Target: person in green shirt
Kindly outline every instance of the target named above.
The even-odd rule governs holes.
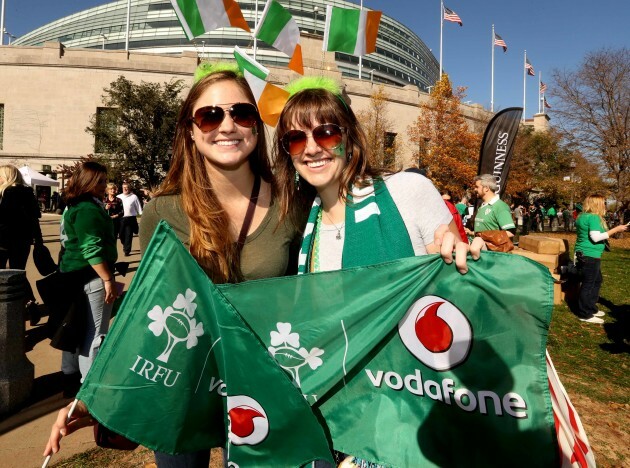
[[[629,225],[622,225],[609,229],[603,217],[606,211],[605,204],[605,197],[598,194],[591,194],[584,200],[583,211],[578,217],[575,224],[577,236],[575,250],[577,261],[577,268],[581,278],[581,282],[576,313],[580,321],[599,324],[604,323],[602,318],[606,313],[599,311],[596,305],[603,280],[601,272],[601,260],[602,254],[605,249],[605,242],[610,236],[627,230]]]
[[[554,231],[554,222],[558,223],[557,222],[557,213],[555,208],[552,204],[547,211],[547,216],[549,219],[549,228]]]
[[[509,237],[513,237],[516,229],[510,208],[506,203],[502,201],[496,193],[498,189],[495,177],[490,174],[483,174],[474,178],[475,184],[475,189],[478,196],[482,201],[475,217],[474,228],[475,233],[492,230],[506,230]]]
[[[63,214],[61,222],[61,241],[64,249],[59,268],[65,279],[68,289],[67,294],[78,294],[77,304],[85,310],[86,328],[77,351],[76,359],[66,350],[62,358],[62,370],[66,376],[76,372],[75,361],[83,380],[96,356],[109,326],[113,303],[117,296],[114,280],[114,264],[117,259],[117,251],[112,220],[107,213],[101,200],[105,192],[107,181],[107,168],[97,162],[89,161],[80,165],[72,174],[65,191],[66,209]]]

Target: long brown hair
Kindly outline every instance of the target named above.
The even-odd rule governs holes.
[[[302,90],[290,98],[283,110],[276,128],[274,168],[278,188],[281,217],[289,216],[297,223],[301,217],[300,213],[309,208],[316,194],[316,189],[301,177],[296,185],[296,172],[290,156],[281,145],[281,137],[296,124],[304,128],[311,128],[314,122],[335,124],[346,129],[347,141],[347,154],[352,154],[342,173],[339,190],[339,197],[344,199],[353,185],[363,187],[370,184],[369,179],[383,173],[369,166],[368,157],[369,148],[365,133],[351,108],[338,96],[327,90],[317,88]]]
[[[230,235],[230,219],[214,192],[211,178],[206,169],[204,157],[199,153],[191,136],[192,117],[195,104],[200,97],[209,87],[222,82],[231,81],[238,85],[252,104],[256,102],[249,86],[243,77],[228,70],[213,73],[201,79],[193,86],[180,109],[174,138],[173,153],[169,171],[166,177],[155,196],[181,194],[184,211],[188,218],[190,226],[190,252],[214,283],[235,282],[241,281],[243,277],[240,267],[240,252]],[[257,134],[257,145],[249,156],[249,162],[252,172],[271,184],[273,194],[273,179],[267,149],[264,126],[260,118],[256,126]]]
[[[91,195],[98,186],[100,176],[107,173],[107,168],[103,165],[97,162],[92,161],[88,161],[82,163],[76,168],[68,182],[64,192],[64,197],[67,204],[72,205],[84,198]]]

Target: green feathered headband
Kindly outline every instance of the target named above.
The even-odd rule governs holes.
[[[224,62],[217,62],[213,63],[207,62],[203,62],[198,65],[194,73],[193,85],[195,84],[205,77],[211,74],[219,72],[231,72],[235,73],[238,77],[243,77],[243,74],[238,65],[234,63]]]
[[[348,109],[347,105],[342,95],[343,91],[339,83],[332,78],[320,76],[305,76],[291,82],[284,88],[289,94],[289,100],[295,95],[302,91],[319,89],[327,91],[338,97],[346,109]]]

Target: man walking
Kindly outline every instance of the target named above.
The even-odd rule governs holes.
[[[123,251],[125,256],[129,256],[131,251],[133,235],[138,233],[138,225],[136,217],[142,214],[142,209],[141,204],[137,196],[131,191],[128,183],[124,182],[122,185],[122,193],[118,195],[123,204],[123,218],[121,219],[120,232],[120,239],[123,246]]]
[[[474,229],[475,233],[492,230],[505,230],[510,238],[513,237],[516,229],[509,206],[499,198],[499,194],[494,193],[499,189],[494,176],[490,174],[484,174],[474,178],[476,192],[482,203],[478,210],[475,218]]]

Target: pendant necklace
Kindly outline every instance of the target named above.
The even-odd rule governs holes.
[[[326,213],[322,210],[321,210],[326,216],[328,220],[334,227],[337,232],[336,236],[334,237],[338,240],[342,240],[341,231],[345,225],[345,221],[341,223],[339,227],[334,223],[327,213]]]

